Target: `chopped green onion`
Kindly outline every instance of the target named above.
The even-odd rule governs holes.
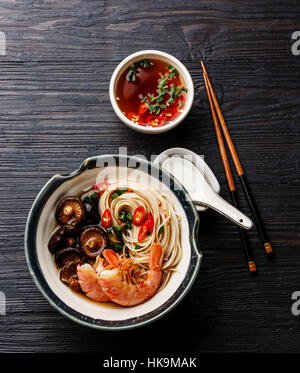
[[[84,198],[83,202],[89,204],[93,203],[92,202],[91,198],[89,197],[91,196],[88,196]]]
[[[153,112],[155,108],[154,105],[149,105],[148,108],[151,113]]]
[[[111,196],[112,199],[116,199],[117,198],[123,193],[121,189],[117,190],[116,189],[115,194],[114,192]],[[126,188],[122,189],[125,190],[125,189]],[[126,191],[128,190],[127,188]]]
[[[114,199],[118,198],[120,195],[121,194],[115,193],[111,195],[111,198]]]
[[[124,226],[118,225],[117,225],[113,227],[114,231],[119,232],[124,230]]]
[[[132,66],[129,69],[129,73],[127,77],[127,80],[130,81],[134,81],[136,80],[136,76],[137,70],[140,66],[141,67],[147,68],[151,66],[150,60],[149,59],[145,59],[138,62],[134,62]]]
[[[173,85],[170,90],[170,94],[169,92],[170,96],[173,96],[175,92],[175,88]]]
[[[98,193],[94,192],[91,194],[91,198],[94,199],[98,199],[99,196]]]
[[[159,233],[163,233],[164,231],[164,226],[162,225],[159,230]]]
[[[125,211],[121,211],[119,215],[119,219],[124,222],[125,221],[125,217],[126,217]]]
[[[126,221],[128,222],[132,222],[132,215],[130,213],[126,213]]]
[[[140,62],[142,63],[144,67],[150,67],[150,60],[149,59],[145,59]]]
[[[167,106],[175,102],[175,98],[180,98],[182,95],[182,91],[187,92],[187,88],[175,87],[174,85],[170,86],[168,85],[167,81],[173,77],[178,74],[178,70],[171,65],[168,65],[169,73],[164,74],[160,74],[160,80],[157,86],[157,96],[148,93],[148,96],[146,96],[141,99],[142,102],[146,102],[150,113],[156,116],[160,114],[161,110],[167,108]],[[167,93],[170,97],[167,99],[166,104],[162,102],[164,102],[164,97]],[[179,103],[179,107],[183,107],[183,103],[180,99]],[[144,64],[144,60],[139,62]],[[134,65],[133,70],[134,70],[137,65]],[[147,97],[150,99],[147,101]]]
[[[135,250],[137,250],[141,248],[140,246],[136,244],[135,246]]]
[[[116,244],[113,245],[113,249],[116,251],[121,251],[123,249],[123,245],[121,244],[116,243]]]

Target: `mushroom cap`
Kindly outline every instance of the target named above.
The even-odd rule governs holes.
[[[84,204],[80,198],[73,196],[69,196],[61,200],[57,206],[55,215],[57,220],[59,224],[63,225],[68,224],[79,224],[83,222],[86,216],[86,208]]]
[[[63,248],[56,252],[54,259],[58,267],[62,267],[66,265],[68,263],[74,261],[81,261],[83,256],[83,254],[80,248],[76,247],[65,247],[67,248]]]
[[[95,259],[109,244],[109,240],[106,232],[101,228],[97,226],[92,226],[94,227],[89,227],[83,230],[80,237],[80,244],[86,255],[89,258]]]
[[[87,211],[86,214],[85,225],[95,225],[100,223],[101,219],[98,206],[98,200],[93,200],[92,204],[85,203],[86,211]]]
[[[77,241],[77,237],[79,233],[79,229],[75,226],[69,225],[64,225],[62,226],[57,228],[49,239],[48,246],[49,251],[53,254],[57,252],[57,250],[63,246],[72,246],[76,245]]]
[[[72,290],[76,291],[80,290],[80,286],[77,275],[77,266],[85,263],[82,261],[72,261],[63,266],[60,270],[59,273],[61,281],[65,283],[70,286]]]
[[[76,226],[69,224],[65,224],[67,225],[63,225],[60,229],[61,229],[61,235],[66,235],[71,236],[73,237],[78,235],[79,233],[79,228]]]
[[[58,230],[56,230],[52,235],[49,240],[48,244],[48,248],[51,253],[53,254],[58,250],[62,243],[62,236],[58,234]]]

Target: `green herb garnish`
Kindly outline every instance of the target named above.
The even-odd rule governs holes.
[[[115,243],[113,246],[114,251],[121,251],[123,249],[123,245],[118,243]]]
[[[141,248],[137,243],[135,246],[135,250],[137,250]]]
[[[131,222],[127,222],[125,225],[125,229],[131,229],[132,227],[132,223]]]
[[[159,230],[159,233],[163,233],[164,231],[164,226],[162,225]]]
[[[112,197],[110,198],[114,199],[118,198],[121,194],[121,193],[116,192],[110,196]]]
[[[132,222],[132,215],[130,213],[126,213],[126,221],[128,222]]]
[[[121,211],[119,215],[119,220],[122,220],[120,221],[125,222],[126,215],[125,211]]]
[[[88,196],[84,198],[83,202],[89,204],[93,203],[92,202],[91,198],[92,197]]]
[[[116,225],[114,226],[113,227],[114,231],[117,232],[123,231],[125,226],[121,225]]]
[[[106,227],[106,232],[109,234],[113,234],[113,228],[112,227],[108,227],[107,229]]]
[[[148,59],[144,59],[138,62],[134,62],[132,66],[129,69],[129,73],[126,80],[134,82],[136,79],[136,75],[138,68],[142,67],[147,68],[151,66],[150,60]]]
[[[173,77],[178,74],[178,70],[171,65],[168,65],[168,69],[170,70],[170,74],[160,75],[161,78],[157,87],[157,96],[150,94],[146,96],[142,97],[141,101],[146,103],[150,113],[158,116],[163,109],[167,109],[168,106],[175,102],[175,99],[181,97],[183,91],[187,93],[187,89],[173,86],[169,87],[167,83],[169,79],[173,78]],[[165,94],[167,94],[170,96],[166,103],[163,103]],[[179,107],[183,107],[183,102],[179,100]]]
[[[116,199],[117,198],[122,194],[127,192],[129,190],[126,188],[121,188],[117,190],[111,195],[111,196],[112,199]]]

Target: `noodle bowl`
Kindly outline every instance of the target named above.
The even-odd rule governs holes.
[[[46,299],[62,314],[83,325],[102,330],[124,330],[147,324],[163,316],[176,306],[188,292],[197,274],[201,261],[197,237],[198,215],[194,206],[188,199],[187,194],[175,178],[170,185],[165,181],[168,177],[168,173],[159,173],[155,165],[134,157],[114,155],[117,167],[111,163],[112,155],[102,155],[85,160],[79,169],[67,175],[55,175],[43,188],[34,202],[26,225],[25,244],[26,259],[35,282]],[[159,228],[166,217],[161,215],[155,223],[155,236],[159,238],[164,250],[163,267],[163,282],[156,294],[144,302],[132,307],[123,307],[116,304],[91,301],[84,295],[72,290],[61,281],[58,275],[58,268],[54,265],[53,256],[47,248],[48,242],[53,230],[57,205],[66,196],[81,196],[82,191],[86,191],[89,187],[102,181],[108,181],[111,185],[108,193],[115,187],[125,180],[125,185],[130,186],[133,180],[139,184],[134,193],[140,195],[140,191],[148,196],[143,202],[154,215],[160,200],[163,205],[169,203],[171,212],[177,216],[180,247],[179,256],[174,255],[175,259],[172,266],[172,254],[169,250],[176,237],[172,227],[169,232],[166,223],[164,235],[159,235]],[[122,244],[126,246],[125,250],[126,256],[135,255],[135,260],[141,259],[139,250],[131,255],[129,248],[127,233],[121,232],[124,238]],[[126,198],[125,193],[109,203],[114,206]],[[138,246],[145,247],[148,236]],[[147,264],[137,264],[140,268],[147,269]],[[154,197],[158,193],[158,202],[153,201]],[[122,247],[117,252],[123,256]],[[127,170],[127,174],[124,178],[123,169]],[[97,201],[97,211],[101,209]],[[106,167],[104,163],[108,164],[112,167]],[[171,243],[168,247],[165,242]]]

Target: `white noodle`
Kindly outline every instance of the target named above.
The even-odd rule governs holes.
[[[148,270],[149,254],[150,248],[153,243],[160,243],[163,249],[164,254],[162,268],[162,282],[159,290],[165,287],[169,280],[172,272],[174,272],[182,257],[182,252],[180,232],[180,217],[173,204],[168,197],[167,193],[161,192],[157,190],[147,190],[142,184],[118,181],[110,185],[100,198],[100,211],[102,215],[105,210],[109,209],[112,215],[113,225],[119,225],[118,218],[121,211],[125,211],[133,215],[136,208],[140,206],[144,207],[146,214],[150,212],[154,220],[154,229],[152,234],[146,236],[142,242],[138,242],[138,235],[140,227],[132,225],[132,229],[122,232],[123,240],[125,244],[123,250],[123,256],[127,251],[130,258],[141,267],[143,273]],[[126,192],[112,200],[111,195],[120,188],[129,188],[133,192]],[[137,244],[140,248],[135,248]]]

